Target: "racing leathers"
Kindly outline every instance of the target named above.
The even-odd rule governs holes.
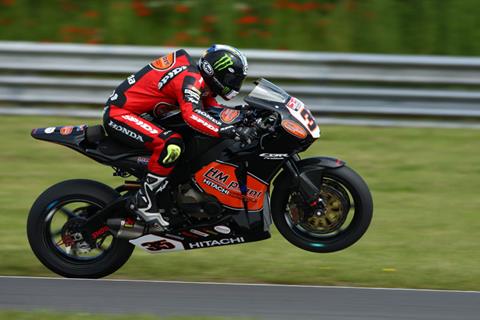
[[[165,190],[168,184],[167,177],[174,167],[184,147],[181,135],[175,132],[163,128],[147,120],[146,115],[158,116],[165,112],[179,109],[185,122],[198,132],[215,137],[220,137],[221,122],[207,113],[208,108],[222,108],[211,95],[195,63],[185,50],[179,50],[161,57],[130,76],[116,88],[107,101],[104,116],[104,125],[109,135],[121,142],[134,148],[145,148],[151,151],[152,155],[148,163],[148,173],[142,186],[129,207],[139,214],[144,220],[165,226],[169,224],[161,214],[162,209],[158,208],[155,200],[157,193]]]

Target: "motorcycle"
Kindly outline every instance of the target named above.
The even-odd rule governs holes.
[[[246,243],[270,238],[270,228],[273,222],[282,236],[295,246],[313,252],[324,253],[342,250],[357,242],[367,230],[372,218],[373,205],[370,192],[364,180],[341,160],[327,157],[300,158],[299,153],[306,150],[320,135],[320,130],[312,114],[302,102],[267,80],[261,78],[245,99],[246,105],[220,110],[217,115],[224,123],[241,124],[255,129],[257,138],[249,144],[229,139],[218,139],[199,134],[186,125],[178,111],[171,111],[154,119],[161,127],[181,133],[186,144],[185,150],[170,176],[169,204],[162,203],[170,225],[166,231],[154,225],[147,225],[138,217],[126,209],[129,198],[136,193],[145,174],[150,155],[147,150],[134,150],[118,143],[106,135],[102,126],[67,126],[32,129],[33,138],[63,145],[114,169],[114,175],[122,178],[135,177],[114,189],[97,181],[81,179],[67,180],[51,186],[38,197],[30,211],[27,224],[28,239],[35,256],[50,270],[65,277],[88,278],[100,278],[115,272],[128,260],[136,246],[150,253],[161,253]]]

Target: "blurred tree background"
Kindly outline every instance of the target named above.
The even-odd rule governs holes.
[[[480,13],[477,0],[258,0],[96,0],[0,0],[0,40],[19,40],[49,42],[63,42],[168,46],[208,46],[212,43],[226,43],[243,48],[256,48],[323,51],[453,55],[478,55],[480,51]]]

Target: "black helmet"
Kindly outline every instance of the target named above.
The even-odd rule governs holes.
[[[226,45],[214,45],[209,48],[199,60],[198,67],[203,78],[212,92],[227,100],[231,99],[239,93],[242,83],[246,76],[248,67],[247,60],[244,54],[237,49]]]

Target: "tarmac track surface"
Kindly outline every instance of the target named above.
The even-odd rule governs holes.
[[[23,310],[47,310],[98,313],[132,314],[139,313],[166,316],[217,316],[250,317],[258,319],[290,319],[294,320],[315,319],[344,320],[397,320],[402,319],[461,320],[480,319],[480,292],[472,291],[453,291],[335,287],[275,285],[203,283],[154,281],[104,280],[80,280],[49,278],[11,277],[0,277],[0,309]]]

